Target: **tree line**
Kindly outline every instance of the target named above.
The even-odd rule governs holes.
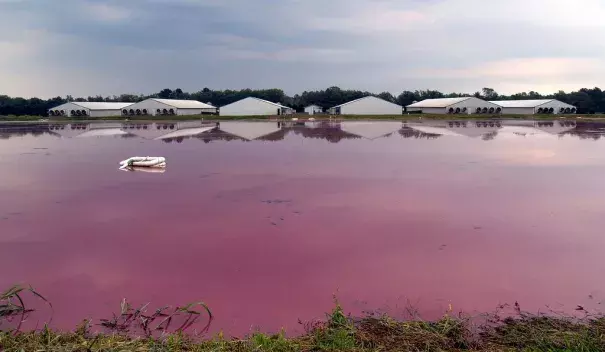
[[[409,105],[416,101],[432,98],[461,97],[472,96],[487,100],[544,99],[556,99],[573,105],[578,108],[578,113],[587,114],[605,112],[605,93],[599,88],[583,88],[577,91],[569,92],[560,91],[553,94],[545,95],[532,91],[506,95],[500,94],[491,88],[485,88],[473,94],[463,93],[445,93],[435,90],[426,90],[404,91],[395,96],[388,92],[382,92],[377,94],[366,91],[344,89],[334,86],[324,90],[306,91],[289,97],[282,89],[214,90],[207,88],[192,93],[186,92],[179,88],[173,90],[166,88],[157,93],[149,95],[139,95],[127,94],[108,96],[92,96],[75,98],[70,95],[63,97],[57,97],[49,99],[12,97],[5,95],[0,95],[0,116],[7,115],[33,115],[46,116],[49,109],[69,101],[84,102],[136,102],[149,98],[186,99],[193,99],[219,107],[247,97],[256,97],[289,106],[299,111],[312,104],[328,108],[356,99],[368,96],[375,96],[403,106]]]

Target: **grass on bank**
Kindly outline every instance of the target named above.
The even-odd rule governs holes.
[[[417,317],[406,320],[397,320],[385,315],[354,318],[347,316],[337,301],[325,320],[305,324],[305,333],[299,336],[288,337],[283,331],[276,334],[253,333],[244,338],[227,338],[221,333],[212,337],[186,334],[189,317],[199,314],[192,308],[197,305],[207,312],[211,322],[212,314],[206,305],[198,302],[175,310],[161,308],[152,313],[146,313],[146,305],[135,309],[123,301],[120,314],[97,325],[105,329],[106,333],[94,333],[91,321],[85,321],[72,332],[53,331],[46,326],[37,331],[23,332],[18,328],[29,310],[25,305],[22,295],[28,292],[45,301],[34,289],[15,286],[0,295],[0,328],[10,319],[20,319],[16,328],[0,330],[0,351],[7,352],[36,351],[54,351],[58,352],[77,351],[114,351],[165,352],[188,351],[208,352],[213,351],[246,352],[347,351],[367,352],[374,351],[482,351],[579,351],[588,352],[605,351],[605,317],[601,315],[591,315],[581,307],[576,308],[584,315],[578,318],[561,316],[561,314],[533,315],[522,312],[517,302],[509,315],[503,310],[507,307],[501,305],[495,313],[477,317],[452,314],[451,307],[439,321],[424,321]],[[167,322],[175,315],[171,312],[182,312],[188,319],[178,328],[169,333]],[[145,329],[139,338],[129,329],[133,326],[145,327],[161,332],[155,334]]]
[[[356,320],[346,316],[341,306],[337,305],[325,321],[312,324],[302,336],[288,337],[282,332],[275,334],[253,333],[244,338],[227,338],[222,334],[203,339],[193,337],[182,332],[155,337],[137,338],[118,333],[102,334],[92,334],[88,324],[84,324],[73,332],[56,332],[44,327],[41,331],[14,334],[10,332],[0,332],[0,350],[8,352],[33,351],[138,351],[142,352],[211,351],[247,352],[264,351],[292,352],[301,351],[386,351],[554,351],[581,351],[588,352],[605,350],[605,320],[601,318],[578,320],[558,317],[528,316],[510,318],[482,326],[473,326],[470,319],[454,317],[447,315],[435,322],[416,321],[397,321],[387,316],[371,317]]]

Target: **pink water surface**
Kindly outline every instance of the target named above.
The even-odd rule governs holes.
[[[286,330],[295,333],[302,329],[297,322],[319,318],[332,307],[334,293],[348,311],[383,309],[397,314],[409,303],[427,317],[438,317],[451,302],[454,309],[471,312],[491,310],[501,303],[519,301],[524,309],[538,311],[548,305],[573,309],[578,303],[594,310],[605,296],[605,243],[605,141],[574,137],[499,135],[492,140],[447,136],[434,139],[404,138],[399,134],[373,140],[345,139],[336,144],[291,133],[279,141],[216,141],[209,143],[194,138],[171,144],[137,138],[64,138],[24,135],[0,140],[0,287],[29,282],[54,304],[53,327],[70,329],[84,318],[103,319],[117,311],[124,296],[136,304],[150,301],[157,306],[204,300],[216,316],[212,329],[242,335],[257,327],[264,331]],[[118,171],[116,162],[134,155],[159,155],[168,158],[167,172],[160,174]]]

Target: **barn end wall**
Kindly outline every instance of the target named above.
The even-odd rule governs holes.
[[[246,98],[241,100],[224,106],[219,109],[219,116],[268,116],[277,115],[279,108],[275,105],[258,100]]]
[[[340,115],[402,115],[403,111],[402,107],[384,100],[376,98],[368,98],[366,99],[362,99],[340,106]]]

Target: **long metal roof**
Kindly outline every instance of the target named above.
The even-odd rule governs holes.
[[[72,101],[74,102],[69,102],[74,104],[90,110],[119,110],[123,108],[133,104],[129,102],[78,102]]]
[[[490,102],[506,108],[531,108],[539,106],[550,102],[557,101],[556,99],[536,99],[534,100],[510,100],[494,101],[490,101]],[[571,107],[573,105],[565,104]]]
[[[194,100],[184,100],[166,99],[152,98],[152,100],[177,108],[186,109],[212,109],[216,107]]]
[[[266,100],[254,97],[248,97],[250,98],[267,103],[274,105],[278,107],[290,109],[292,108],[285,106],[278,103],[276,103]]]
[[[461,102],[472,98],[470,97],[458,97],[454,98],[441,98],[427,99],[408,105],[407,108],[444,108]]]
[[[224,107],[229,106],[233,104],[237,103],[244,100],[251,99],[255,100],[272,105],[280,108],[291,109],[293,109],[292,108],[276,103],[270,101],[255,97],[247,97],[242,99],[241,99],[232,103],[227,104],[222,106],[221,108]]]

